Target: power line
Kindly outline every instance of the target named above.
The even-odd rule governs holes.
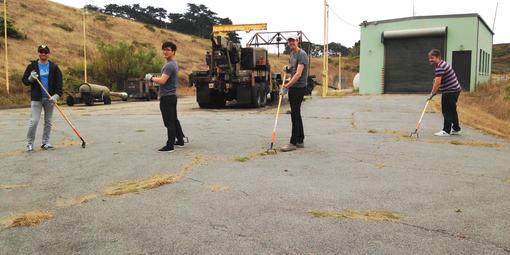
[[[331,6],[329,6],[329,10],[332,12],[335,17],[347,25],[348,25],[355,28],[359,28],[359,26],[357,25],[355,25],[351,23],[344,19],[331,8]]]

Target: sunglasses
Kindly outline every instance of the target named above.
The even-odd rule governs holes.
[[[39,54],[46,54],[44,55],[49,54],[49,51],[45,50],[41,50],[40,52],[39,50]]]

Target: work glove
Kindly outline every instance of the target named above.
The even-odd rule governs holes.
[[[283,72],[288,73],[290,73],[291,70],[289,66],[287,64],[285,67],[284,65]]]
[[[145,80],[151,82],[153,77],[153,75],[151,74],[146,74],[145,76]]]
[[[36,71],[32,71],[29,76],[28,79],[30,82],[33,82],[39,77]]]
[[[282,88],[280,91],[280,95],[284,95],[287,94],[289,90],[287,89],[289,88]]]
[[[49,100],[50,102],[57,103],[58,99],[59,101],[60,96],[57,94],[55,94],[49,98]]]

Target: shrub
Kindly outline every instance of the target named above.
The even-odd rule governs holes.
[[[52,23],[52,27],[53,26],[63,29],[65,31],[69,32],[73,32],[74,30],[74,28],[69,25],[68,25],[64,23]]]
[[[7,19],[7,36],[14,39],[25,39],[28,37],[22,33],[15,28],[14,23],[12,20]],[[4,18],[2,17],[0,17],[0,31],[2,31],[2,38],[4,34],[4,32],[3,34],[4,28]]]
[[[159,56],[157,56],[156,50],[152,47],[147,47],[139,46],[122,42],[115,44],[108,44],[100,43],[98,46],[98,57],[92,62],[91,69],[91,77],[102,84],[112,84],[112,89],[118,89],[122,87],[123,83],[127,78],[140,77],[147,73],[155,73],[159,72],[161,67],[164,63],[163,59]]]

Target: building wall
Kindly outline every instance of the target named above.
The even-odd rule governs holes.
[[[448,63],[452,58],[452,52],[459,50],[472,50],[472,62],[476,64],[479,47],[484,47],[492,54],[491,49],[486,42],[477,45],[479,38],[483,37],[492,41],[492,36],[488,30],[481,24],[476,16],[470,17],[461,17],[421,19],[409,20],[376,24],[371,24],[365,27],[361,26],[360,79],[360,94],[382,94],[382,69],[384,66],[384,45],[381,41],[381,34],[385,31],[426,28],[439,27],[448,26],[446,52],[445,58]],[[478,65],[472,64],[471,79],[471,89],[473,89],[478,72]],[[423,56],[423,61],[428,61],[427,56]],[[477,33],[482,30],[489,34]],[[480,29],[478,31],[478,25],[480,25]]]
[[[471,87],[471,91],[474,91],[475,87],[481,84],[488,83],[491,79],[492,51],[493,37],[491,33],[484,25],[480,19],[478,22],[479,31],[478,34],[478,48],[477,52],[478,58],[477,57],[476,67],[474,71],[477,75],[477,79]],[[480,56],[480,49],[483,52]],[[482,56],[485,55],[485,57]]]

